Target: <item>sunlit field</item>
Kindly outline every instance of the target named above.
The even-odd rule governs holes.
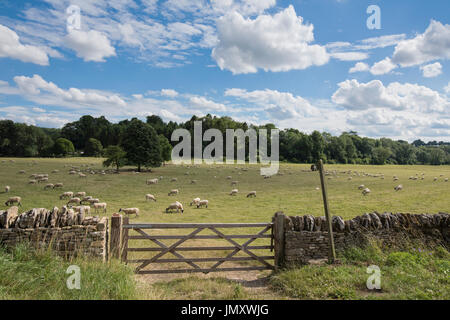
[[[59,195],[66,191],[83,191],[107,204],[107,217],[121,208],[136,207],[140,208],[140,217],[131,219],[134,222],[269,222],[275,212],[282,211],[288,215],[323,215],[323,206],[318,173],[309,171],[309,165],[301,164],[282,164],[278,175],[265,180],[260,174],[260,167],[255,165],[167,165],[148,172],[134,173],[132,168],[123,168],[120,174],[89,174],[84,178],[69,174],[70,166],[76,166],[85,173],[87,166],[97,172],[104,169],[101,165],[102,159],[96,158],[68,158],[64,159],[16,159],[12,162],[5,158],[0,164],[0,188],[10,185],[10,192],[1,194],[1,205],[5,208],[4,203],[9,196],[22,196],[23,210],[39,207],[49,208],[66,204],[68,200],[60,200]],[[450,177],[450,166],[393,166],[324,165],[330,173],[326,178],[331,213],[347,219],[370,211],[389,212],[434,213],[450,210],[450,182],[445,182],[445,178]],[[34,185],[27,184],[32,173],[49,173],[49,181]],[[183,214],[165,213],[165,207],[177,200],[183,204],[185,210]],[[208,208],[197,208],[188,204],[196,197],[209,200]],[[43,189],[47,183],[64,183],[63,189]],[[157,185],[147,185],[145,180],[162,176]],[[357,188],[362,184],[370,189],[371,193],[365,196]],[[158,201],[146,201],[145,197],[147,193],[153,194]],[[167,196],[170,189],[179,189],[179,194],[175,196]],[[254,199],[245,197],[249,191],[256,191],[257,195]],[[240,192],[235,196],[229,196],[230,191],[235,188]],[[403,190],[396,192],[393,187],[403,184]],[[231,185],[231,181],[238,181],[237,187]],[[399,180],[393,182],[393,176],[397,176]],[[408,179],[417,175],[418,180]],[[177,182],[171,182],[171,178],[177,178]],[[25,174],[20,174],[19,170],[25,170]],[[56,169],[59,173],[50,173]]]
[[[122,168],[120,174],[109,172],[103,175],[102,158],[30,159],[17,159],[2,158],[0,164],[1,189],[7,185],[11,188],[9,193],[1,193],[1,207],[6,210],[4,203],[10,196],[22,196],[22,207],[19,212],[38,207],[62,207],[68,200],[59,200],[59,195],[67,191],[77,192],[82,191],[107,204],[107,213],[91,211],[91,215],[110,216],[121,208],[136,207],[140,209],[139,217],[130,216],[130,222],[160,223],[215,222],[227,223],[246,222],[270,222],[275,212],[282,211],[288,215],[324,215],[319,173],[311,172],[308,164],[281,164],[279,174],[267,179],[260,175],[260,167],[256,165],[166,165],[148,172],[135,173],[132,167]],[[347,219],[371,211],[385,212],[426,213],[448,212],[450,208],[450,183],[444,180],[450,176],[450,166],[382,166],[324,165],[327,172],[326,179],[331,213]],[[140,297],[146,299],[281,299],[314,297],[315,287],[309,285],[308,292],[298,293],[303,287],[293,289],[282,283],[292,275],[287,271],[277,275],[270,285],[263,285],[261,289],[251,289],[240,283],[257,281],[263,277],[270,275],[270,271],[245,272],[198,274],[153,275],[135,276],[139,283],[146,288],[145,292],[153,292]],[[363,284],[355,280],[354,286],[338,285],[333,292],[319,298],[384,298],[358,291]],[[201,240],[188,240],[186,246],[231,245],[223,240],[212,239]],[[184,257],[222,257],[225,253],[197,251],[193,252],[181,252]],[[163,263],[146,267],[152,269],[190,269],[185,263],[170,264]],[[49,181],[34,185],[27,184],[33,173],[49,175]],[[177,200],[184,205],[184,213],[166,213],[164,209]],[[196,197],[209,200],[208,208],[197,208],[188,204]],[[192,230],[146,230],[152,234],[186,234]],[[238,230],[220,230],[227,234],[254,234],[261,230],[247,228]],[[158,247],[147,240],[131,240],[130,247]],[[155,252],[129,253],[128,259],[149,259]],[[221,267],[256,265],[255,261],[225,262]],[[84,178],[68,174],[73,165],[88,176]],[[47,183],[64,183],[63,189],[43,189]],[[257,239],[251,245],[269,245],[269,239]],[[372,192],[364,197],[358,188],[362,184]],[[253,250],[256,254],[265,256],[274,254],[269,250]],[[146,179],[159,178],[158,184],[146,185]],[[146,193],[153,194],[158,201],[146,201]],[[170,189],[177,189],[181,192],[175,196],[168,196]],[[311,276],[307,268],[297,272],[304,273],[302,278]],[[256,191],[257,196],[253,199],[245,196],[251,191]],[[396,297],[396,291],[392,290],[385,298]],[[239,191],[237,195],[231,196],[230,191],[236,187]],[[403,184],[403,190],[395,192],[394,187]],[[365,278],[365,269],[360,267],[361,279]],[[208,267],[215,263],[198,263],[202,267]],[[162,240],[167,246],[177,240]],[[417,298],[415,293],[408,293],[406,297]],[[235,239],[241,244],[247,239]],[[232,181],[237,181],[237,186],[231,186]],[[234,257],[247,256],[244,252]],[[203,235],[213,233],[202,230]],[[177,178],[177,182],[171,182],[171,178]],[[169,254],[163,258],[175,258]],[[419,177],[415,181],[409,177]],[[97,172],[91,175],[90,170]]]

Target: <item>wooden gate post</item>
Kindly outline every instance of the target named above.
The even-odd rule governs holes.
[[[285,214],[280,213],[275,215],[273,229],[274,227],[274,251],[275,249],[274,260],[275,270],[277,270],[284,265],[285,247]]]
[[[123,220],[122,215],[118,214],[113,214],[111,218],[111,225],[110,246],[110,256],[117,259],[120,257],[120,253],[122,233],[122,226]]]
[[[126,229],[122,228],[123,229],[122,233],[121,246],[121,258],[122,262],[126,262],[127,260],[128,239],[128,234],[129,230],[127,227]],[[123,220],[123,225],[128,225],[129,223],[129,219],[128,217],[124,217]]]
[[[320,159],[318,163],[321,183],[322,193],[323,197],[324,209],[328,226],[329,244],[330,244],[329,261],[330,263],[334,263],[336,259],[336,255],[335,251],[334,240],[332,225],[332,220],[329,211],[327,193],[324,175],[324,169],[322,160]]]

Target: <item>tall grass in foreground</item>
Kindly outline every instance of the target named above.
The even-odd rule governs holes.
[[[342,252],[340,264],[317,266],[310,265],[298,268],[285,270],[271,278],[271,287],[280,293],[296,299],[433,299],[446,300],[450,299],[450,253],[442,247],[433,250],[413,248],[404,252],[382,250],[374,244],[363,248],[352,248]],[[366,281],[370,275],[366,272],[368,265],[377,265],[381,271],[381,290],[367,290]]]
[[[83,257],[75,258],[71,261],[67,261],[57,256],[50,250],[37,250],[24,243],[11,248],[0,247],[0,299],[51,299],[74,300],[81,299],[85,300],[96,299],[136,299],[142,297],[142,292],[135,281],[132,269],[116,261],[105,263],[95,259]],[[68,289],[66,283],[71,274],[66,274],[66,270],[71,265],[76,265],[80,267],[81,279],[81,289]]]

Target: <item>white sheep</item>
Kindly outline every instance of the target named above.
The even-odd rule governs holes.
[[[86,196],[86,192],[78,192],[74,195],[77,197],[85,197]]]
[[[34,184],[38,183],[37,180],[32,179],[34,180],[29,180],[28,184]]]
[[[362,192],[363,195],[365,196],[370,193],[371,193],[371,190],[369,188],[365,188]]]
[[[17,196],[13,196],[15,197],[10,197],[5,203],[6,206],[9,206],[15,203],[19,204],[18,205],[18,206],[22,206],[21,201],[21,197]]]
[[[51,172],[54,173],[58,173],[60,171],[56,169],[55,169]]]
[[[156,184],[158,183],[158,179],[156,178],[154,179],[147,179],[146,184],[148,185],[152,184]]]
[[[184,211],[184,209],[181,203],[177,201],[177,202],[170,204],[169,207],[166,208],[166,214],[167,212],[168,214],[169,210],[174,210],[176,209],[178,213],[180,209],[182,214]]]
[[[154,195],[150,194],[146,194],[146,200],[152,200],[156,202],[157,201]]]
[[[54,184],[50,184],[52,183],[48,184],[44,187],[44,190],[49,189],[53,189],[54,188]]]
[[[65,198],[72,198],[73,196],[73,192],[69,191],[70,192],[64,192],[64,193],[60,195],[60,200],[64,199]]]
[[[106,209],[107,205],[106,203],[102,203],[96,202],[98,203],[93,203],[93,206],[96,213],[97,213],[99,209],[103,209],[103,213],[106,213]]]
[[[365,185],[361,185],[357,188],[360,190],[363,190],[365,187]]]
[[[403,187],[401,183],[400,185],[399,185],[395,187],[394,188],[395,191],[399,191],[403,189]]]
[[[207,200],[200,200],[197,204],[197,208],[199,208],[203,206],[206,206],[204,207],[208,208],[208,205],[209,201]]]
[[[75,198],[71,198],[68,202],[67,205],[71,204],[72,203],[79,204],[81,203],[81,199],[77,197],[73,197]]]
[[[137,218],[139,215],[139,209],[137,208],[120,208],[119,212],[124,212],[126,215],[135,214]]]
[[[86,175],[82,173],[78,173],[79,177],[82,178],[86,178],[87,176]]]
[[[88,202],[92,205],[93,204],[99,203],[99,199],[97,198],[91,198],[86,201]]]
[[[234,186],[238,184],[238,181],[232,181],[231,184],[231,186]]]
[[[80,213],[82,210],[86,215],[90,214],[91,207],[86,205],[80,205],[82,206],[77,206],[73,208],[76,211],[74,212]]]
[[[172,177],[171,182],[176,182],[177,180],[177,178],[173,178]]]
[[[232,191],[231,189],[230,195],[232,196],[237,194],[238,193],[238,189],[233,189]]]
[[[58,183],[54,184],[53,188],[62,188],[63,187],[63,183]]]
[[[197,180],[191,180],[191,184],[196,184],[197,182]]]
[[[179,191],[178,189],[172,189],[168,194],[168,196],[175,195],[176,195],[180,192]]]
[[[10,190],[10,186],[5,186],[5,193],[8,193]]]
[[[246,197],[248,198],[251,197],[256,197],[256,191],[252,191],[248,193]]]
[[[192,204],[196,205],[198,204],[198,203],[201,199],[197,197],[198,198],[194,198],[192,202],[191,201],[190,206],[194,205]]]
[[[450,180],[447,178],[445,178],[444,181],[447,182]]]

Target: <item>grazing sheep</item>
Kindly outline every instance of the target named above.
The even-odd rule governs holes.
[[[82,178],[86,178],[87,176],[86,175],[82,173],[78,173],[79,177]]]
[[[5,193],[8,193],[10,190],[10,186],[5,186]]]
[[[200,200],[197,204],[197,208],[199,208],[203,206],[206,206],[204,207],[208,208],[208,205],[209,201],[207,200]]]
[[[50,184],[52,183],[48,184],[44,187],[44,190],[49,189],[53,189],[54,188],[54,184]]]
[[[61,200],[65,198],[72,198],[73,196],[73,192],[64,192],[64,193],[60,195],[60,200]]]
[[[196,205],[198,204],[198,203],[201,199],[197,197],[198,198],[194,198],[192,202],[191,201],[190,206],[194,205],[192,204]]]
[[[238,181],[232,181],[231,184],[231,186],[234,186],[238,184]]]
[[[81,203],[81,199],[77,197],[73,198],[72,198],[68,201],[67,205],[71,204],[72,203],[79,204]]]
[[[197,182],[197,180],[191,180],[191,184],[196,184]]]
[[[395,191],[399,191],[403,189],[403,187],[401,184],[395,187],[394,188]]]
[[[179,191],[178,189],[172,189],[168,194],[168,196],[175,195],[176,195],[180,192]]]
[[[106,203],[102,203],[96,202],[98,203],[93,203],[93,205],[95,213],[97,213],[99,209],[103,209],[103,213],[106,213],[106,209],[107,205]]]
[[[148,185],[152,184],[156,184],[158,183],[158,179],[156,178],[154,179],[147,179],[146,184]]]
[[[450,179],[446,178],[444,180],[445,182],[449,182],[447,181]]]
[[[80,205],[82,206],[77,206],[73,208],[75,211],[75,212],[79,213],[83,210],[84,213],[86,214],[90,214],[91,207],[86,205]]]
[[[135,214],[136,217],[140,216],[139,215],[139,209],[137,208],[120,208],[119,212],[124,212],[126,215]]]
[[[371,190],[369,188],[365,188],[362,192],[363,195],[365,196],[370,193],[371,193]]]
[[[176,182],[177,180],[177,178],[173,178],[172,177],[171,182]]]
[[[437,181],[439,179],[436,177],[434,177],[433,181]]]
[[[91,198],[86,201],[88,202],[92,205],[93,204],[99,203],[99,199],[97,198]]]
[[[63,187],[63,183],[58,183],[54,184],[54,187],[52,188],[62,188]]]
[[[238,189],[233,189],[232,191],[231,189],[230,195],[232,196],[237,194],[238,193]]]
[[[15,203],[19,204],[18,205],[18,206],[22,206],[21,201],[21,197],[17,196],[13,196],[15,197],[10,197],[5,203],[6,206],[10,206],[14,204]]]
[[[43,177],[37,180],[38,183],[43,182],[47,182],[48,181],[48,177]]]
[[[352,181],[352,177],[348,177],[349,182],[351,179]]]
[[[360,190],[362,190],[366,187],[364,185],[360,185],[358,188]]]
[[[227,179],[230,180],[233,178],[231,176],[227,176]]]
[[[248,193],[246,197],[248,198],[251,197],[256,197],[256,191],[252,191]]]
[[[78,192],[74,195],[77,197],[85,197],[86,196],[86,192]]]
[[[157,201],[154,195],[150,194],[146,194],[146,196],[145,194],[146,200],[152,200],[156,202]]]
[[[56,169],[55,169],[51,171],[53,172],[51,173],[58,173],[60,171]]]
[[[184,211],[184,209],[181,203],[177,201],[177,202],[170,204],[169,207],[166,208],[166,214],[167,212],[168,214],[169,210],[174,210],[176,209],[178,213],[180,209],[182,214]]]
[[[20,169],[19,174],[25,174],[25,170],[21,170]]]

